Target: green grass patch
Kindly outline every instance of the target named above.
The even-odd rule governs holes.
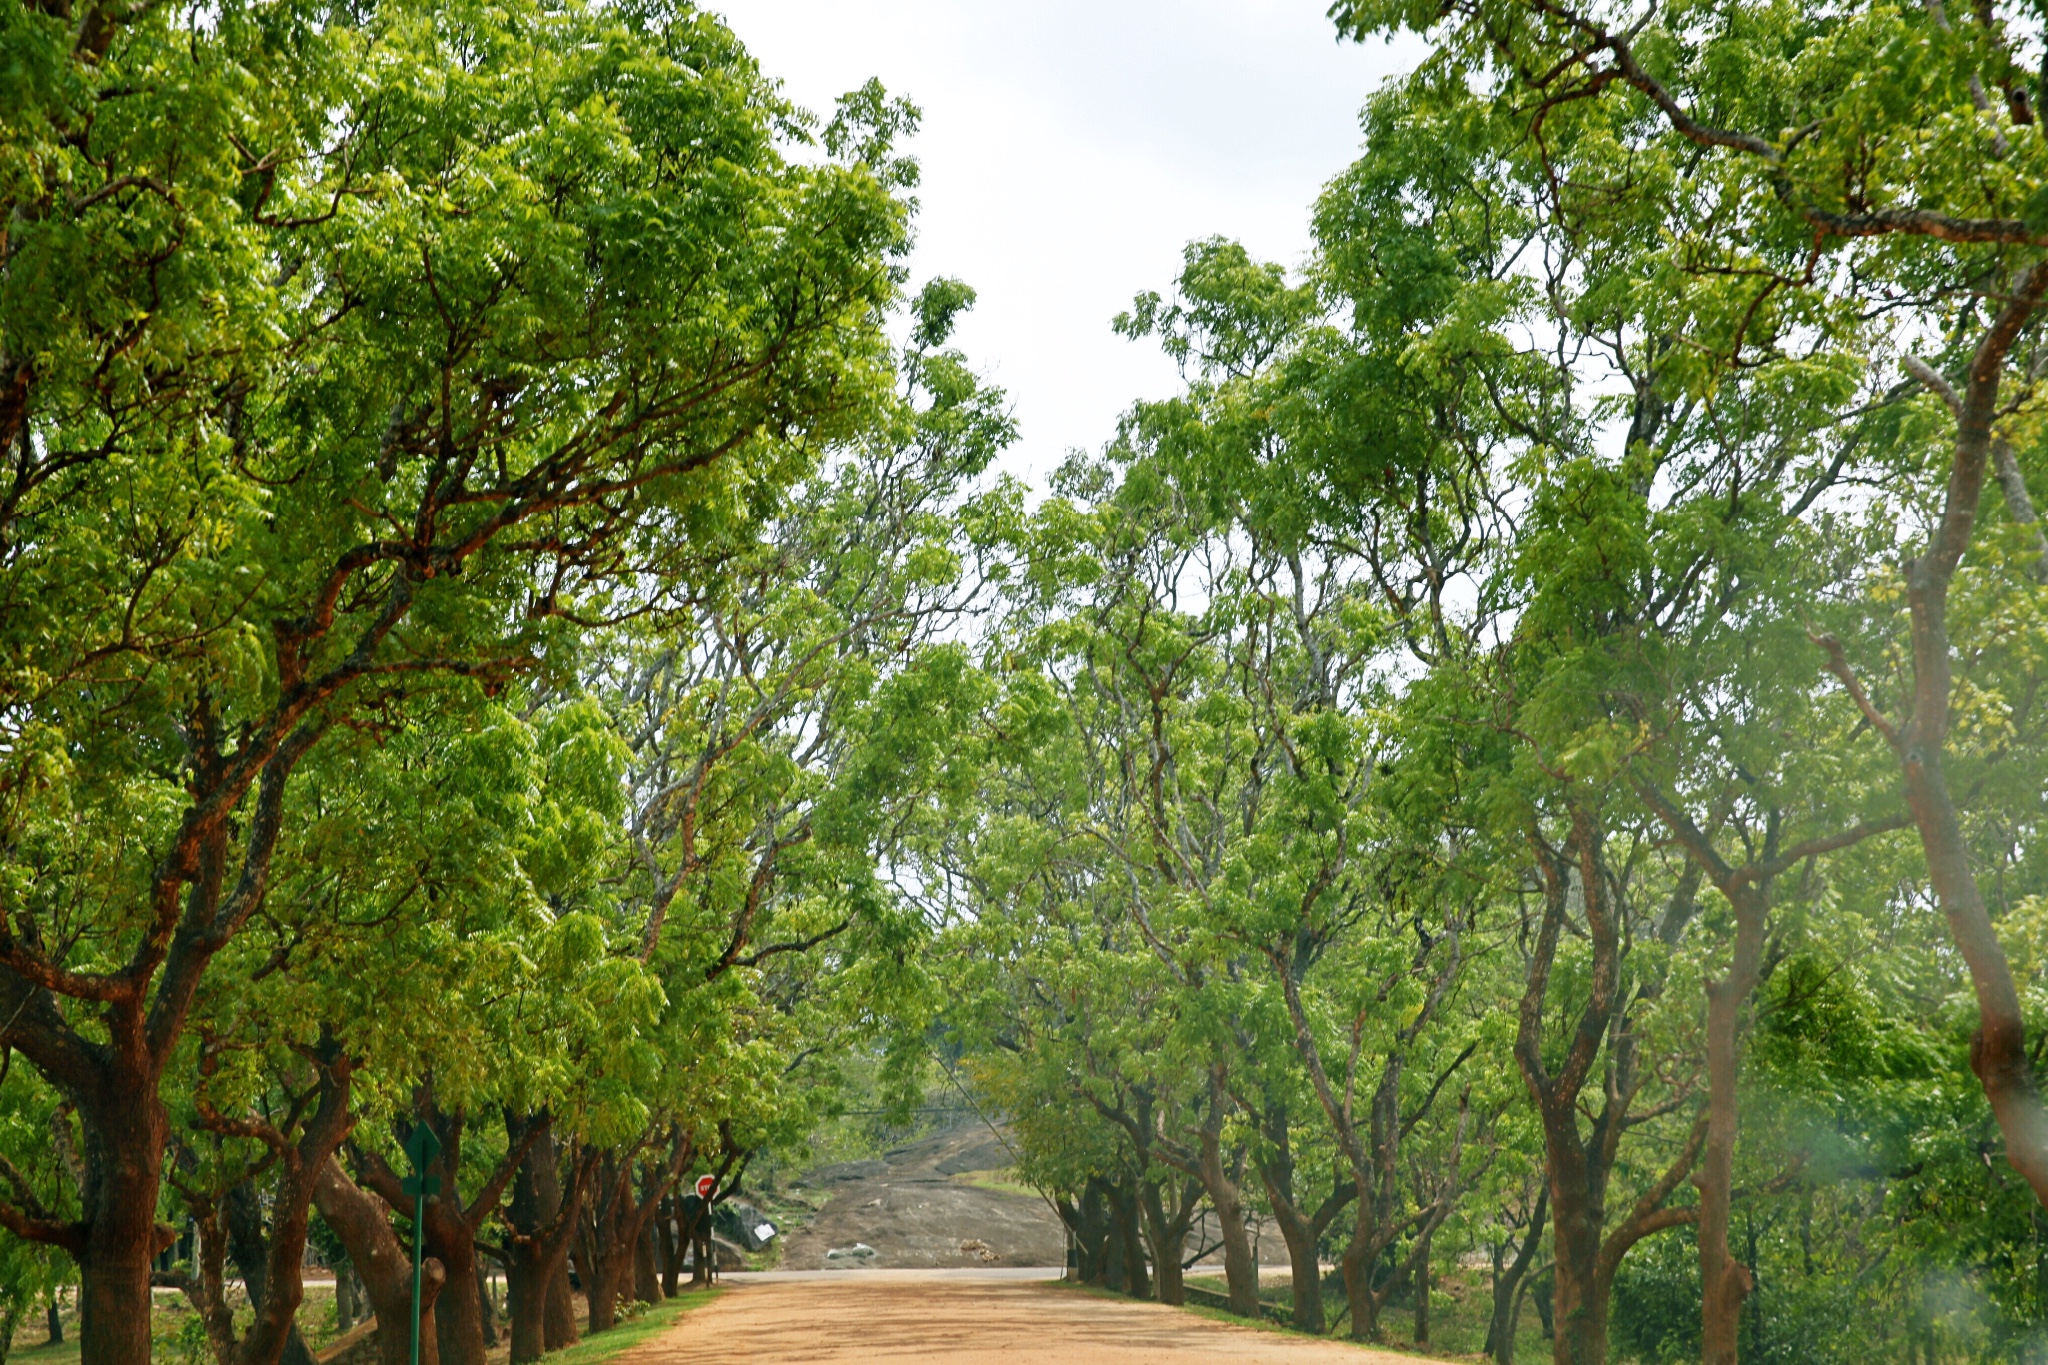
[[[608,1331],[586,1338],[575,1345],[547,1355],[544,1359],[554,1365],[597,1365],[662,1333],[688,1312],[709,1302],[723,1292],[718,1287],[684,1291]]]
[[[958,1173],[951,1178],[956,1182],[995,1192],[1014,1195],[1035,1200],[1043,1198],[1041,1193],[1031,1187],[1006,1178],[1014,1173],[1006,1170],[984,1170]]]

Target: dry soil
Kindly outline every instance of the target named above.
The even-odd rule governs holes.
[[[619,1365],[766,1365],[1010,1365],[1038,1361],[1070,1365],[1415,1365],[1422,1358],[1288,1336],[1214,1321],[1183,1310],[1104,1297],[998,1271],[875,1271],[732,1277],[720,1298],[689,1313],[669,1333],[620,1357]]]
[[[1064,1232],[1044,1200],[1015,1188],[990,1188],[1013,1158],[989,1129],[974,1125],[943,1132],[891,1152],[881,1159],[825,1167],[807,1174],[799,1188],[822,1205],[804,1225],[788,1230],[780,1265],[796,1271],[826,1268],[828,1250],[865,1244],[878,1253],[867,1263],[877,1269],[1001,1266],[1058,1266],[1064,1259]]]

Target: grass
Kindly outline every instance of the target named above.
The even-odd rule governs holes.
[[[956,1182],[995,1192],[1021,1196],[1035,1201],[1044,1198],[1041,1192],[1029,1186],[1004,1178],[1014,1173],[1007,1170],[981,1170],[962,1172],[950,1177]]]
[[[1384,1341],[1372,1344],[1375,1350],[1414,1354],[1424,1359],[1477,1358],[1483,1345],[1491,1309],[1491,1296],[1485,1273],[1460,1267],[1440,1267],[1431,1303],[1431,1340],[1425,1348],[1407,1339],[1413,1325],[1413,1303],[1390,1305],[1380,1316]],[[1533,1362],[1547,1359],[1550,1352],[1533,1305],[1525,1301],[1516,1336],[1516,1360]],[[1190,1304],[1184,1310],[1218,1321],[1299,1336],[1310,1335],[1281,1322],[1240,1318],[1224,1309]],[[1291,1311],[1291,1285],[1284,1280],[1261,1279],[1261,1302]],[[1220,1294],[1228,1291],[1221,1275],[1187,1276],[1186,1285]],[[1334,1322],[1344,1303],[1341,1291],[1325,1291],[1324,1304],[1326,1321]],[[1348,1317],[1326,1339],[1348,1341]]]
[[[545,1359],[553,1365],[597,1365],[662,1333],[688,1312],[712,1300],[722,1292],[718,1287],[686,1290],[606,1332],[584,1339],[575,1345],[547,1355]]]
[[[686,1312],[709,1301],[721,1291],[715,1288],[683,1291],[678,1296],[622,1322],[612,1329],[545,1357],[549,1365],[598,1365],[669,1328]],[[196,1317],[184,1297],[161,1294],[155,1297],[152,1327],[154,1359],[168,1362],[193,1361],[197,1365],[210,1365],[211,1355],[202,1342],[192,1340]],[[63,1311],[64,1342],[49,1343],[41,1311],[26,1317],[17,1332],[15,1347],[7,1353],[7,1365],[71,1365],[80,1357],[74,1288]],[[299,1314],[300,1328],[316,1353],[335,1339],[332,1287],[325,1284],[308,1287]],[[509,1324],[500,1321],[500,1345],[490,1354],[493,1361],[502,1361],[509,1353]]]

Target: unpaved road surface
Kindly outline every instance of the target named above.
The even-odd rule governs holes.
[[[1214,1321],[1161,1305],[1111,1299],[1003,1272],[871,1270],[800,1275],[733,1276],[721,1297],[687,1314],[672,1331],[618,1358],[620,1365],[1018,1365],[1022,1362],[1085,1365],[1416,1365],[1421,1358],[1271,1333]]]

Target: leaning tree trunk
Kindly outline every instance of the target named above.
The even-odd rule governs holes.
[[[224,1200],[226,1251],[241,1276],[251,1306],[260,1314],[268,1301],[268,1278],[269,1242],[262,1225],[263,1214],[252,1180],[245,1180],[231,1189]],[[286,1330],[277,1365],[316,1365],[315,1357],[307,1346],[294,1318]],[[340,1278],[337,1274],[337,1315],[340,1319]]]
[[[380,1365],[410,1365],[412,1271],[410,1255],[393,1231],[380,1200],[357,1187],[331,1158],[321,1166],[314,1188],[314,1204],[344,1245],[360,1279],[378,1324],[376,1334]],[[445,1281],[445,1270],[438,1259],[427,1257],[422,1268],[421,1365],[439,1365],[440,1357],[435,1319],[435,1301]]]
[[[1241,1316],[1256,1318],[1261,1314],[1258,1286],[1258,1269],[1246,1225],[1246,1213],[1239,1187],[1224,1164],[1219,1133],[1206,1126],[1201,1135],[1201,1170],[1203,1183],[1219,1221],[1219,1232],[1224,1248],[1226,1280],[1230,1310]]]
[[[1945,613],[1952,580],[1972,540],[1982,490],[1991,461],[2004,367],[2048,288],[2048,263],[2036,263],[2016,276],[1996,317],[1977,345],[1959,393],[1922,364],[1910,361],[1907,368],[1944,395],[1957,424],[1942,514],[1924,553],[1907,562],[1905,577],[1911,628],[1913,696],[1907,721],[1897,726],[1877,710],[1850,671],[1839,642],[1821,636],[1832,666],[1871,723],[1890,743],[1901,766],[1904,792],[1922,843],[1935,896],[1971,978],[1981,1017],[1969,1056],[2005,1142],[2006,1159],[2028,1183],[2039,1202],[2048,1207],[2048,1109],[2044,1109],[2026,1047],[2023,1010],[2006,957],[1971,867],[1968,846],[1942,766],[1953,691],[1951,648]]]
[[[1276,1145],[1274,1157],[1256,1164],[1268,1194],[1268,1206],[1287,1246],[1291,1272],[1292,1322],[1297,1329],[1320,1336],[1325,1330],[1317,1231],[1311,1218],[1302,1214],[1294,1199],[1292,1160],[1285,1145]]]

